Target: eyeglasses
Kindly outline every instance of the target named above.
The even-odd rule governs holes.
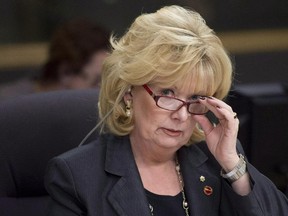
[[[181,107],[186,106],[187,106],[187,111],[191,114],[197,115],[201,115],[205,114],[209,111],[207,107],[199,102],[199,98],[202,97],[206,97],[204,96],[196,96],[194,100],[193,98],[193,101],[189,101],[187,102],[180,99],[174,97],[166,96],[155,95],[151,89],[146,85],[148,84],[144,84],[143,86],[146,91],[150,94],[155,101],[157,106],[160,108],[170,111],[176,111],[180,109]]]

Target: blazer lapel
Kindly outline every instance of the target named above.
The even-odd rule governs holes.
[[[151,212],[150,214],[148,203],[138,170],[135,162],[131,148],[131,147],[128,135],[127,137],[112,137],[109,142],[107,148],[106,157],[106,161],[105,170],[110,173],[118,176],[119,179],[112,188],[108,195],[108,199],[118,215],[124,216],[136,216],[134,215],[143,216],[150,216]]]
[[[208,216],[214,216],[218,215],[219,209],[219,197],[221,193],[220,188],[221,190],[220,181],[217,177],[218,170],[211,170],[211,164],[208,165],[208,158],[206,154],[196,146],[188,147],[184,147],[179,150],[178,157],[184,181],[184,186],[185,192],[189,206],[190,213],[191,215]]]
[[[107,144],[106,160],[105,169],[108,172],[118,177],[118,179],[108,194],[108,200],[118,215],[125,216],[150,216],[151,214],[146,196],[137,167],[133,155],[131,148],[130,141],[128,136],[122,137],[116,137],[112,136]],[[221,192],[220,179],[217,177],[220,171],[215,168],[220,166],[212,163],[218,163],[214,160],[208,160],[208,156],[196,145],[194,146],[181,148],[178,153],[178,157],[184,181],[185,192],[189,206],[190,215],[209,216],[218,216]]]

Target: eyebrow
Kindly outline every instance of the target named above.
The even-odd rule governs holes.
[[[170,89],[175,91],[175,93],[178,93],[179,89],[176,85],[170,86],[164,86],[158,85],[157,87],[156,85],[155,94],[156,92],[159,93],[159,91],[165,90],[166,89]],[[190,100],[197,100],[201,97],[207,97],[206,95],[199,93],[196,94],[194,92],[192,95],[187,97],[188,102]],[[180,96],[175,94],[175,97],[180,98],[178,97]]]

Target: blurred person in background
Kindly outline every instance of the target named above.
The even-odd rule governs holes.
[[[102,63],[107,55],[109,44],[109,31],[102,27],[84,19],[76,19],[66,23],[55,30],[50,41],[48,59],[41,71],[39,78],[34,79],[24,79],[5,85],[0,88],[0,100],[26,94],[38,92],[47,91],[66,89],[98,88],[100,80]]]

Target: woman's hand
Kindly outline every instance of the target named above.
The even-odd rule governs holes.
[[[236,115],[230,106],[224,102],[218,99],[210,97],[203,97],[199,102],[203,104],[218,118],[219,122],[217,125],[211,123],[206,116],[202,115],[196,115],[193,117],[200,125],[205,135],[207,144],[209,149],[223,169],[227,172],[231,170],[235,167],[239,160],[236,148],[237,137],[239,125],[239,121]]]
[[[206,97],[200,100],[200,103],[204,104],[218,118],[219,122],[217,125],[213,125],[206,116],[202,115],[196,115],[193,117],[201,126],[204,132],[206,137],[206,141],[209,149],[225,172],[231,171],[238,163],[239,159],[236,148],[237,137],[239,126],[239,121],[235,112],[233,112],[232,108],[224,102],[215,98]],[[235,192],[243,196],[249,194],[251,190],[249,173],[246,173],[236,181],[232,183],[232,187]]]

